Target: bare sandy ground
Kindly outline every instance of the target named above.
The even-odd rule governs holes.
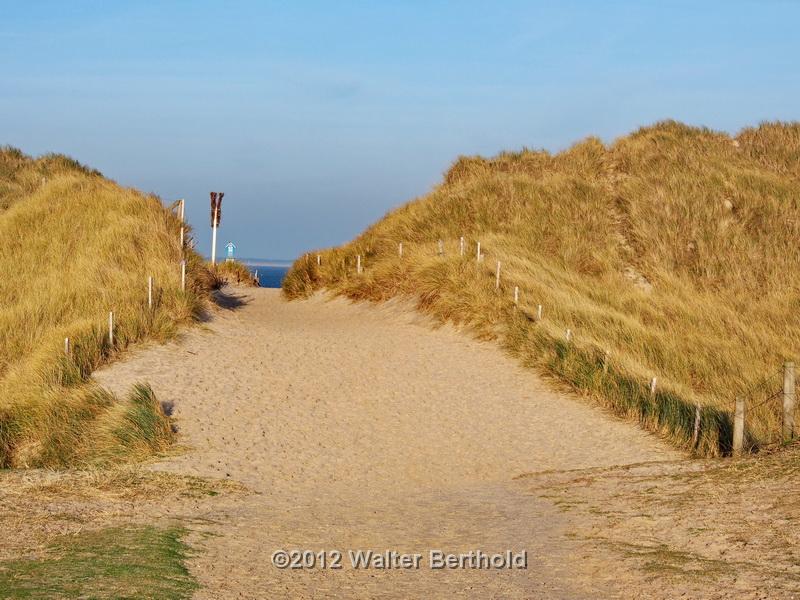
[[[160,463],[156,468],[189,475],[236,480],[253,490],[253,494],[221,498],[191,517],[200,551],[190,565],[203,586],[198,598],[413,597],[584,598],[625,594],[597,560],[586,561],[586,547],[569,537],[565,513],[552,500],[541,498],[512,479],[521,474],[680,459],[659,440],[572,397],[551,391],[534,373],[522,369],[492,344],[481,343],[448,328],[433,329],[422,318],[398,305],[368,306],[317,297],[307,301],[285,302],[276,290],[229,291],[231,308],[217,310],[206,327],[191,330],[175,343],[145,349],[95,375],[102,384],[123,395],[135,381],[149,381],[161,401],[172,403],[186,452]],[[458,553],[479,549],[487,553],[528,550],[527,570],[428,569],[429,549]],[[278,549],[338,550],[344,553],[343,569],[277,569],[270,558]],[[353,569],[346,557],[349,549],[423,553],[420,569]]]

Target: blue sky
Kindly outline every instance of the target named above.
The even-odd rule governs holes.
[[[730,131],[764,120],[800,119],[800,2],[610,2],[155,2],[0,1],[0,144],[12,144],[31,154],[65,152],[123,184],[154,192],[168,201],[184,196],[201,251],[209,252],[208,191],[226,191],[219,247],[233,239],[241,256],[290,259],[308,249],[344,243],[391,208],[428,191],[458,154],[491,154],[524,146],[559,150],[590,134],[609,141],[639,126],[668,118]]]

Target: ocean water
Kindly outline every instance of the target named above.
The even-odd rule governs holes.
[[[238,259],[242,261],[255,276],[257,275],[261,287],[274,288],[280,288],[283,279],[292,263],[292,261],[258,259]]]

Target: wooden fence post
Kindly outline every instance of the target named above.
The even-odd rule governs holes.
[[[786,361],[784,365],[783,398],[783,437],[784,441],[791,441],[794,436],[795,387],[795,363]]]
[[[149,275],[148,280],[148,306],[151,310],[153,307],[153,277]]]
[[[701,409],[699,405],[695,405],[695,416],[693,432],[692,443],[692,447],[695,448],[697,447],[699,441],[699,437],[701,421]]]
[[[656,377],[653,377],[650,382],[649,388],[650,390],[650,396],[654,396],[656,391],[657,379]]]
[[[403,255],[403,244],[401,241],[398,245],[398,254],[401,259]]]
[[[500,261],[497,261],[496,270],[496,283],[495,287],[498,291],[500,287],[500,277],[501,265]]]
[[[444,254],[444,249],[443,240],[439,239],[441,240],[438,240],[438,254],[439,256],[443,256]]]
[[[460,256],[463,256],[465,251],[465,238],[462,236],[461,235],[460,242]]]
[[[515,286],[514,291],[514,304],[517,305],[519,304],[519,287],[517,286]]]
[[[114,315],[113,311],[109,311],[108,328],[109,343],[112,347],[114,344]]]
[[[573,336],[571,329],[566,329],[565,336],[567,342],[571,342],[572,338],[572,334]]]
[[[481,244],[478,240],[477,245],[477,249],[476,260],[479,261],[481,260],[481,250],[480,248]]]
[[[542,319],[542,306],[540,303],[537,308],[537,321],[541,321]]]
[[[745,408],[745,402],[744,397],[736,397],[735,413],[734,416],[733,443],[732,450],[734,456],[738,456],[742,453],[744,442]]]
[[[64,341],[64,351],[65,355],[69,356],[71,353],[70,341],[69,337],[66,337]]]
[[[180,244],[181,250],[183,250],[185,245],[185,227],[181,225],[180,230]]]
[[[186,261],[182,259],[181,264],[181,290],[185,292],[186,286]]]
[[[361,274],[362,270],[361,261],[361,255],[357,255],[357,274]]]

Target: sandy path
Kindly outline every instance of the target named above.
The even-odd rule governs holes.
[[[204,550],[191,565],[203,585],[200,598],[394,597],[589,597],[601,591],[577,582],[581,549],[564,536],[563,515],[550,503],[525,493],[510,481],[519,473],[623,464],[677,458],[656,439],[577,400],[549,391],[536,375],[519,367],[492,344],[482,344],[448,328],[433,330],[419,317],[396,306],[356,306],[342,300],[285,302],[276,290],[233,291],[244,303],[236,309],[218,311],[205,330],[191,330],[177,343],[145,349],[95,375],[99,382],[122,394],[136,381],[149,381],[161,400],[173,402],[183,440],[192,450],[158,466],[181,473],[238,480],[258,493],[231,500],[226,498],[195,527],[217,535],[204,538]],[[341,570],[279,570],[270,563],[271,553],[278,549],[373,549],[423,553],[422,568],[415,570],[354,570],[346,557]],[[431,570],[427,566],[429,548],[451,552],[528,550],[527,570]]]

